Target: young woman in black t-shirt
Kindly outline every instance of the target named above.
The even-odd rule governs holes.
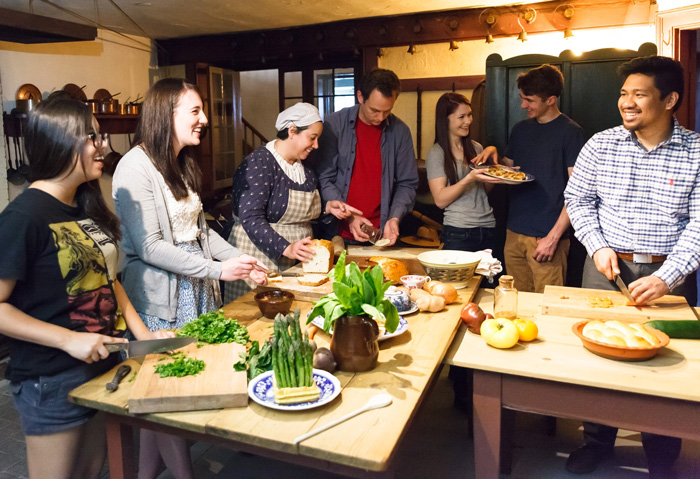
[[[142,323],[116,278],[117,244],[120,237],[118,220],[107,208],[102,198],[98,181],[102,171],[107,136],[99,133],[98,124],[85,103],[63,96],[55,95],[38,105],[29,118],[24,141],[31,167],[29,188],[14,200],[0,215],[0,333],[12,338],[10,360],[7,374],[25,434],[29,473],[30,477],[73,478],[98,478],[105,456],[105,436],[102,423],[95,411],[68,402],[68,391],[106,371],[119,362],[118,353],[110,355],[104,344],[126,342],[121,336],[127,325],[138,340],[172,336],[165,332],[151,333]]]

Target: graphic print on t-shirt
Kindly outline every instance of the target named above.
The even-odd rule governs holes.
[[[111,333],[116,317],[117,307],[103,248],[115,248],[113,241],[103,233],[91,219],[74,222],[56,223],[49,225],[53,233],[60,268],[66,283],[66,290],[71,308],[70,319],[76,330],[106,334]]]

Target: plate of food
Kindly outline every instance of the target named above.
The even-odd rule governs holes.
[[[274,401],[274,371],[268,371],[259,375],[250,381],[248,387],[248,393],[250,398],[255,402],[265,407],[279,410],[290,411],[311,409],[322,406],[330,402],[340,394],[341,390],[341,386],[339,380],[330,373],[319,369],[313,369],[313,377],[314,381],[320,390],[320,397],[314,401],[310,401],[291,404],[279,404]]]
[[[380,330],[380,334],[377,341],[382,341],[393,337],[398,336],[406,332],[408,328],[408,321],[402,316],[417,311],[417,307],[413,301],[412,303],[416,310],[399,313],[399,324],[396,330],[392,333],[388,333],[383,327],[383,325],[378,322],[378,325]],[[318,316],[313,319],[311,324],[316,326],[323,330],[324,320],[322,316]],[[332,335],[333,331],[332,328],[328,333]]]
[[[580,338],[585,348],[597,355],[610,359],[625,361],[642,361],[653,358],[661,349],[669,344],[670,339],[665,333],[646,325],[624,321],[613,320],[609,321],[586,320],[575,323],[572,327],[574,334]]]
[[[474,168],[487,170],[483,174],[500,179],[505,183],[515,185],[533,181],[536,178],[532,175],[513,168],[508,167],[504,165],[482,165]]]

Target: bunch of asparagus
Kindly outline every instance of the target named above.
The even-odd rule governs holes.
[[[274,321],[274,333],[270,341],[272,350],[272,364],[278,388],[304,387],[313,385],[312,367],[313,363],[313,350],[309,343],[308,333],[302,335],[299,322],[300,310],[296,311],[285,316],[278,314]]]

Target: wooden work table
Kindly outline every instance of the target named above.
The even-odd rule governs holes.
[[[519,293],[519,317],[534,319],[539,327],[539,339],[529,343],[520,343],[507,351],[489,347],[481,337],[460,328],[445,358],[446,363],[474,369],[474,435],[476,476],[480,479],[497,479],[500,472],[508,472],[510,465],[510,446],[506,435],[502,437],[502,428],[506,433],[512,420],[512,410],[519,410],[602,423],[636,431],[643,431],[700,440],[700,416],[696,413],[700,402],[700,341],[674,339],[653,359],[641,362],[623,362],[602,358],[584,349],[579,338],[572,333],[571,326],[580,319],[540,314],[543,294]],[[487,313],[493,310],[493,295],[491,291],[480,289],[475,299]]]
[[[263,407],[251,401],[244,408],[135,415],[129,413],[126,407],[132,385],[125,379],[115,393],[105,391],[105,384],[114,376],[114,370],[72,391],[71,398],[74,402],[107,412],[108,452],[111,478],[135,477],[132,431],[133,426],[155,429],[209,442],[228,445],[236,449],[354,477],[393,477],[391,458],[429,388],[460,324],[459,313],[463,305],[473,297],[481,278],[475,277],[469,287],[460,291],[460,300],[438,313],[429,314],[417,313],[406,317],[409,325],[407,332],[399,336],[380,342],[379,364],[374,370],[362,373],[335,372],[343,388],[340,397],[325,406],[305,411],[277,411]],[[264,340],[271,334],[272,321],[261,317],[251,292],[223,308],[227,317],[235,318],[248,327],[252,339]],[[298,446],[294,445],[295,438],[363,406],[371,396],[385,391],[393,397],[393,403],[385,408],[365,413],[303,442]],[[293,308],[300,308],[304,318],[312,304],[307,302],[295,302]],[[322,331],[315,336],[320,347],[328,344],[330,338]],[[133,369],[138,370],[140,362],[129,359]],[[381,433],[377,433],[377,425],[381,425]]]

